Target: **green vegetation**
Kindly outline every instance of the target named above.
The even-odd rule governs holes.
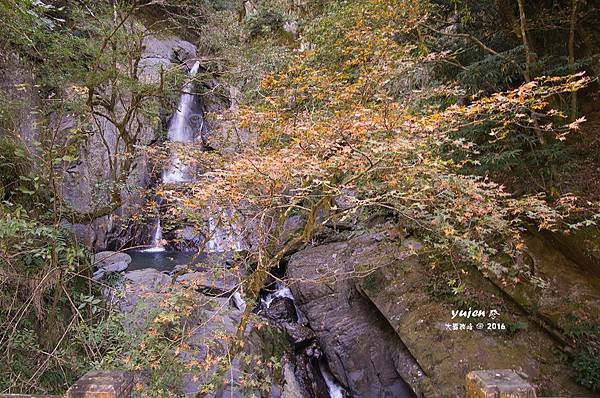
[[[64,230],[29,218],[25,209],[18,205],[7,205],[6,200],[0,209],[0,261],[2,281],[0,322],[3,330],[1,337],[3,363],[0,386],[3,391],[16,391],[22,388],[21,383],[30,382],[35,392],[61,392],[67,384],[74,381],[85,367],[85,346],[77,344],[61,344],[68,335],[73,336],[73,327],[79,323],[91,321],[95,315],[78,307],[80,294],[89,295],[92,288],[86,283],[85,271],[88,266],[88,251],[81,244],[74,241]]]
[[[575,319],[570,328],[565,331],[565,335],[573,341],[576,346],[576,350],[572,360],[572,365],[575,370],[577,382],[593,391],[600,391],[600,330],[597,324],[593,322]]]
[[[242,283],[248,303],[256,300],[273,267],[304,243],[316,241],[322,231],[339,222],[360,227],[377,214],[423,240],[431,254],[425,261],[446,261],[428,276],[428,292],[432,298],[460,306],[482,306],[478,288],[463,281],[463,273],[475,273],[509,286],[525,283],[544,289],[544,281],[520,259],[526,248],[521,234],[529,227],[564,232],[596,225],[599,215],[597,162],[600,157],[597,96],[599,71],[600,9],[589,0],[536,1],[510,0],[354,0],[340,1],[258,0],[242,2],[223,0],[150,2],[144,1],[0,0],[0,61],[8,69],[19,65],[34,74],[34,93],[39,104],[24,104],[15,87],[0,87],[0,330],[0,392],[60,393],[88,368],[113,367],[150,371],[145,385],[159,396],[169,396],[185,372],[214,372],[216,379],[205,380],[206,393],[220,387],[232,354],[240,354],[244,370],[260,359],[270,364],[254,378],[242,378],[238,387],[247,391],[267,391],[273,372],[279,376],[280,346],[262,356],[244,351],[231,335],[225,338],[229,348],[189,368],[179,359],[191,297],[189,290],[173,293],[169,303],[151,308],[147,321],[134,334],[101,296],[101,288],[121,284],[119,275],[108,275],[102,287],[91,281],[90,248],[72,235],[72,224],[87,224],[110,215],[117,219],[135,190],[148,199],[158,193],[167,203],[166,229],[185,224],[202,229],[208,219],[216,220],[215,209],[235,209],[259,221],[251,228],[261,243],[244,257],[253,271]],[[162,143],[166,116],[175,108],[186,73],[184,66],[159,70],[152,80],[142,70],[148,37],[176,34],[196,43],[203,70],[196,78],[197,88],[211,110],[220,108],[211,120],[237,149],[185,153],[201,171],[195,184],[174,189],[159,186],[150,194],[132,182],[137,172],[146,177],[142,158],[150,158],[157,168],[166,157]],[[564,332],[576,348],[571,360],[578,384],[600,392],[600,354],[596,324],[591,321]],[[63,186],[70,170],[89,157],[89,144],[99,148],[102,174],[95,177],[90,202],[72,207]],[[282,244],[277,233],[292,214],[304,221],[301,229]],[[38,123],[35,137],[27,141],[19,111],[29,106]],[[236,333],[239,341],[251,319],[249,304]],[[231,110],[209,102],[229,104],[234,87],[241,92]],[[376,290],[380,281],[374,273],[365,280],[365,288]],[[148,218],[137,209],[118,223]],[[528,327],[521,321],[507,324],[512,334]],[[234,140],[247,135],[242,149]]]

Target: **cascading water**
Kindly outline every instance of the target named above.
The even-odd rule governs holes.
[[[324,362],[320,360],[319,367],[320,370],[327,387],[330,398],[345,398],[346,394],[345,390],[337,383],[334,377],[326,366]]]
[[[234,219],[230,211],[221,211],[221,222],[219,222],[214,218],[210,218],[208,224],[206,232],[208,239],[205,243],[204,247],[206,252],[224,252],[231,251],[238,252],[247,249],[247,245],[245,245],[242,238],[241,223]]]
[[[202,129],[204,121],[201,115],[194,112],[195,98],[193,91],[193,78],[199,71],[200,64],[198,60],[189,72],[190,80],[183,88],[178,107],[171,120],[168,131],[168,141],[176,143],[190,143],[194,141],[195,132]],[[245,248],[240,237],[239,228],[231,218],[229,212],[223,212],[222,217],[227,220],[227,226],[218,224],[216,219],[210,219],[206,234],[209,238],[205,244],[205,252],[241,251]],[[171,152],[169,167],[163,172],[162,182],[166,184],[176,184],[194,181],[190,171],[190,167],[185,160],[180,157],[175,147]]]
[[[198,72],[200,66],[200,62],[196,61],[189,73],[190,78],[183,88],[178,107],[170,122],[167,137],[169,141],[185,143],[193,141],[194,137],[194,128],[190,122],[193,115],[194,98],[193,89],[193,78]],[[187,182],[191,180],[187,165],[180,158],[176,150],[172,150],[170,157],[170,163],[168,168],[163,172],[162,179],[163,183],[172,184]],[[160,216],[160,211],[157,211],[157,219],[156,226],[151,247],[142,251],[149,252],[160,252],[165,251],[162,235],[162,228]]]
[[[162,229],[160,215],[158,215],[154,234],[153,236],[152,247],[151,247],[142,251],[149,252],[161,252],[166,250],[164,247],[163,243],[162,234]]]
[[[193,78],[198,72],[200,65],[199,61],[196,61],[189,73],[190,81],[184,87],[177,110],[173,116],[169,126],[167,138],[171,142],[179,142],[181,143],[192,142],[194,138],[194,129],[190,123],[195,97],[193,93]],[[189,167],[180,158],[176,150],[171,152],[169,168],[163,172],[162,181],[165,183],[179,183],[192,181],[189,172]]]
[[[308,327],[308,320],[297,305],[295,299],[291,290],[281,282],[275,282],[273,286],[275,290],[261,296],[258,313],[264,314],[269,318],[268,311],[272,304],[277,300],[291,300],[295,311],[295,320],[289,323],[302,325]],[[330,398],[344,398],[348,397],[348,393],[339,383],[331,372],[329,368],[328,364],[324,355],[317,355],[315,359],[318,361],[317,372],[319,372],[326,386],[328,394]],[[311,352],[320,351],[318,346]]]

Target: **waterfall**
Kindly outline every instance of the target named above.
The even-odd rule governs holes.
[[[165,249],[162,240],[162,229],[161,224],[160,213],[157,218],[157,220],[151,248],[145,249],[142,251],[147,252],[160,252],[165,251]]]
[[[196,61],[189,73],[189,81],[184,85],[177,110],[173,115],[169,124],[167,137],[169,142],[180,143],[193,143],[196,132],[202,129],[204,121],[202,115],[194,112],[195,101],[193,77],[199,72],[200,62]],[[222,211],[222,217],[210,218],[205,235],[209,238],[205,244],[205,252],[211,252],[240,251],[246,248],[241,239],[241,224],[234,219],[231,211]],[[177,152],[177,148],[172,148],[170,155],[170,162],[163,172],[161,181],[166,184],[179,184],[193,181],[189,164],[187,160]],[[158,234],[163,232],[156,230],[155,241]],[[160,219],[157,224],[157,228],[160,228]],[[159,246],[155,245],[154,250]]]
[[[142,250],[144,252],[153,253],[162,252],[166,251],[162,241],[162,227],[160,224],[160,212],[156,218],[156,226],[154,230],[154,235],[152,238],[152,247]]]
[[[343,398],[346,396],[345,391],[336,381],[334,377],[323,362],[320,360],[319,367],[320,370],[327,387],[330,398]]]
[[[211,217],[208,221],[208,224],[206,232],[208,239],[205,243],[205,252],[213,252],[240,251],[247,249],[247,248],[242,239],[242,224],[237,220],[235,220],[231,211],[223,210],[216,208],[213,210],[220,213],[220,220]]]
[[[201,62],[196,61],[189,73],[190,79],[183,88],[178,107],[170,122],[167,137],[169,141],[183,143],[192,142],[194,138],[194,128],[191,123],[191,119],[195,96],[192,92],[194,83],[192,79],[197,73]],[[164,171],[162,178],[164,183],[179,183],[192,181],[188,171],[189,167],[179,157],[176,151],[172,151],[170,157],[170,164],[168,169]]]
[[[261,315],[266,313],[276,299],[288,299],[292,301],[294,305],[295,313],[297,320],[284,324],[289,328],[294,328],[293,324],[303,325],[310,328],[309,322],[298,306],[290,288],[277,280],[271,288],[276,289],[268,293],[262,293],[259,301],[257,314]],[[330,398],[344,398],[348,396],[345,390],[339,383],[331,372],[325,356],[313,357],[318,359],[318,369],[327,388],[327,392]],[[316,349],[320,352],[320,348],[317,343]],[[297,355],[308,355],[305,353],[297,353]],[[308,354],[312,357],[314,354]],[[269,318],[269,314],[265,316]]]
[[[193,78],[197,73],[200,66],[200,62],[196,61],[189,73],[190,78],[183,88],[178,107],[170,122],[167,137],[170,142],[191,142],[194,138],[194,128],[191,123],[191,120],[193,115],[192,110],[194,105],[193,82]],[[179,157],[176,151],[172,151],[170,155],[170,163],[168,169],[163,172],[162,179],[163,183],[178,183],[190,181],[191,179],[188,172],[188,167]],[[151,248],[142,250],[146,252],[161,252],[165,250],[162,240],[162,230],[160,214],[160,209],[158,206],[157,211],[157,220]]]
[[[234,294],[232,296],[233,301],[236,307],[239,311],[244,312],[246,307],[246,304],[244,300],[241,295],[240,291],[236,290]]]

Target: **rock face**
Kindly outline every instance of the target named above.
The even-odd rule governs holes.
[[[576,264],[582,271],[598,275],[600,275],[600,227],[595,226],[577,230],[569,234],[556,233],[549,231],[543,231],[540,235],[544,238],[553,246],[557,248],[568,258]]]
[[[506,298],[510,291],[502,292],[475,269],[460,276],[466,287],[476,294],[466,306],[451,291],[446,301],[433,295],[434,283],[442,283],[447,289],[448,279],[436,282],[440,270],[432,272],[428,263],[419,261],[418,253],[423,247],[417,242],[406,239],[401,244],[391,232],[381,233],[369,233],[343,241],[308,248],[292,255],[287,270],[297,304],[309,320],[326,355],[332,372],[354,397],[411,396],[402,380],[406,381],[420,397],[465,397],[465,377],[470,371],[490,369],[514,369],[524,373],[549,396],[590,396],[588,392],[574,383],[567,365],[558,353],[561,348],[552,337],[529,318],[515,302]],[[487,310],[495,309],[500,312],[499,318],[478,320],[452,317],[452,311],[470,307]],[[520,325],[527,330],[486,330],[486,324],[501,323],[507,326]],[[453,323],[470,323],[484,325],[470,330],[453,330]],[[587,292],[578,292],[579,302],[587,305]]]
[[[111,177],[110,173],[108,148],[116,154],[121,141],[118,136],[117,128],[109,120],[98,117],[97,123],[93,123],[96,129],[81,146],[78,160],[68,167],[63,177],[62,194],[67,204],[74,210],[84,213],[104,206],[109,200],[105,187]],[[127,224],[129,217],[137,213],[146,204],[145,189],[152,183],[149,160],[142,152],[136,157],[122,193],[122,205],[113,214],[93,220],[88,224],[68,225],[80,239],[96,250],[115,249],[137,245],[146,244],[151,233],[147,226]],[[196,56],[196,48],[193,44],[174,36],[147,36],[144,42],[144,50],[139,63],[139,78],[142,82],[157,83],[163,70],[185,62]],[[137,131],[137,145],[146,145],[157,139],[157,121],[141,116],[131,122],[130,130]],[[67,131],[76,127],[74,121],[68,114],[55,121],[60,131]]]
[[[328,360],[332,373],[354,397],[409,397],[415,395],[407,382],[417,391],[421,389],[420,385],[424,376],[418,365],[393,329],[372,303],[356,287],[357,277],[351,274],[390,259],[378,257],[377,249],[382,236],[376,234],[360,237],[349,241],[308,248],[292,256],[288,266],[288,277],[293,280],[292,289],[299,306],[308,319],[319,340]]]
[[[545,282],[543,290],[533,284],[525,283],[505,286],[499,283],[496,284],[516,302],[530,313],[535,314],[556,331],[567,331],[573,327],[573,318],[585,319],[600,325],[600,274],[592,268],[586,268],[585,263],[592,267],[592,263],[578,262],[574,261],[560,249],[571,241],[565,240],[562,245],[553,245],[554,240],[547,240],[538,235],[525,234],[524,238],[527,245],[527,251],[530,261],[529,267],[531,274]],[[580,253],[594,255],[593,251],[580,250]],[[573,244],[572,248],[578,247]]]
[[[14,130],[20,137],[29,150],[34,151],[34,142],[39,140],[39,122],[38,118],[40,102],[38,91],[35,85],[34,76],[29,66],[23,63],[21,59],[15,54],[7,53],[0,53],[0,88],[4,95],[13,102],[13,108],[8,109],[4,108],[2,112],[2,116],[10,116],[14,125]]]
[[[297,314],[296,314],[294,302],[290,299],[286,297],[274,299],[270,306],[265,310],[265,314],[268,318],[278,322],[297,322]]]
[[[414,255],[403,259],[402,253],[409,247],[419,251],[419,246],[407,239],[401,244],[383,239],[378,243],[370,245],[353,263],[378,264],[382,266],[360,281],[359,288],[388,322],[399,337],[406,345],[429,379],[429,386],[425,391],[426,397],[461,397],[465,395],[465,377],[470,371],[488,369],[516,369],[528,375],[531,381],[552,396],[586,396],[587,392],[575,384],[569,375],[569,369],[560,354],[560,347],[545,331],[541,329],[516,305],[476,270],[466,270],[460,275],[466,291],[462,296],[451,292],[441,293],[437,284],[448,290],[448,279],[456,276],[454,268],[446,278],[440,270],[431,271],[431,266]],[[487,311],[498,310],[499,316],[480,318],[453,317],[452,311],[466,310],[470,307]],[[504,323],[506,330],[494,330],[490,325]],[[473,330],[459,329],[460,324],[472,324]],[[516,325],[527,330],[508,330]],[[357,239],[349,241],[358,247]]]

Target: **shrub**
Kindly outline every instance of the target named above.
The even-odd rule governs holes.
[[[583,386],[597,392],[600,392],[600,350],[593,347],[583,347],[575,353],[575,358],[572,365],[576,373],[575,376],[577,382]]]
[[[266,34],[283,31],[283,24],[287,18],[283,4],[278,1],[266,1],[261,3],[258,7],[256,14],[249,16],[246,20],[246,28],[248,31],[251,38],[252,38]]]

